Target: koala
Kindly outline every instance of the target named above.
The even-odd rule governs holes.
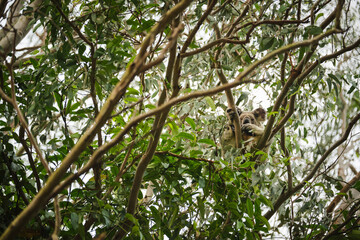
[[[255,146],[264,133],[264,128],[263,123],[266,119],[266,111],[262,108],[258,108],[250,112],[242,112],[238,107],[236,110],[239,116],[241,130],[242,134],[242,138],[245,152],[251,151],[251,148]],[[222,133],[220,140],[223,149],[227,149],[230,147],[236,147],[234,119],[237,113],[229,107],[226,111],[227,119],[228,117],[228,122],[225,126]]]

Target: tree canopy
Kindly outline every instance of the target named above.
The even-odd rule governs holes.
[[[1,23],[0,36],[0,171],[1,175],[0,208],[0,239],[184,239],[268,239],[275,238],[298,239],[356,239],[360,236],[360,168],[359,147],[360,91],[359,86],[360,50],[359,0],[277,1],[268,0],[222,1],[159,0],[154,1],[122,0],[14,0],[0,2]],[[264,134],[249,153],[234,148],[222,154],[220,136],[227,121],[225,110],[237,106],[246,112],[262,106],[267,112]],[[241,126],[236,116],[234,129],[237,140],[241,145]]]

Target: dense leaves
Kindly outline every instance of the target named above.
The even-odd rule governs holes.
[[[282,237],[289,239],[356,239],[359,234],[359,129],[357,122],[360,118],[359,57],[360,36],[357,27],[359,23],[359,1],[196,1],[128,1],[124,0],[84,1],[63,1],[37,0],[33,2],[4,1],[0,6],[1,15],[0,130],[0,227],[3,239],[91,239],[95,237],[102,239],[260,239]],[[264,136],[256,147],[245,153],[240,148],[223,152],[219,139],[226,121],[225,110],[235,104],[247,112],[261,106],[267,109],[267,122]],[[22,33],[20,14],[31,20],[23,29],[31,29],[26,38]],[[263,147],[270,145],[268,153]]]

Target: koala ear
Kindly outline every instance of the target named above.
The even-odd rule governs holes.
[[[261,107],[256,109],[253,112],[253,113],[255,117],[258,122],[264,122],[266,119],[266,111],[262,108]]]
[[[231,108],[227,108],[226,112],[229,113],[233,112],[233,110]],[[240,108],[236,107],[238,114],[241,114],[242,112]]]
[[[237,107],[237,111],[239,116],[241,115],[242,111],[239,107]]]

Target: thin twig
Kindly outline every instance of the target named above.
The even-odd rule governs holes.
[[[360,172],[358,172],[356,176],[355,176],[346,184],[343,187],[340,191],[341,194],[338,194],[332,201],[327,208],[326,211],[329,215],[333,211],[336,206],[341,200],[344,196],[343,194],[349,191],[352,186],[360,179]]]
[[[183,24],[179,24],[179,26],[174,29],[170,37],[169,36],[169,41],[167,45],[163,48],[158,58],[150,62],[145,65],[139,70],[137,74],[146,71],[151,68],[161,63],[165,58],[166,54],[170,48],[171,49],[174,46],[177,40],[178,35],[181,33],[184,27],[184,25]]]
[[[167,151],[157,151],[156,150],[155,155],[167,155],[175,157],[179,159],[187,160],[198,161],[206,162],[211,163],[215,163],[215,161],[210,160],[202,158],[197,158],[184,156],[180,155]]]
[[[360,118],[360,113],[357,114],[357,115],[353,117],[348,126],[343,136],[332,145],[321,157],[308,175],[297,185],[290,190],[286,191],[285,193],[280,195],[273,205],[274,207],[275,208],[267,212],[264,216],[265,218],[270,219],[277,210],[282,204],[284,202],[291,196],[302,188],[313,178],[315,174],[323,163],[333,151],[334,150],[344,142],[347,140],[350,133],[353,127],[357,122]]]

